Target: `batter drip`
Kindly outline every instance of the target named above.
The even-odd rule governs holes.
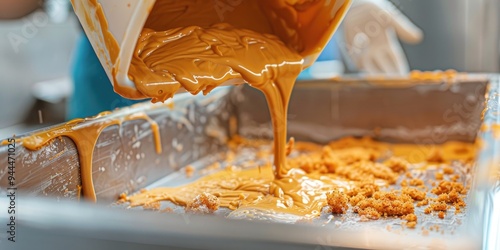
[[[231,79],[242,78],[252,86],[260,90],[265,94],[273,120],[275,140],[275,156],[276,178],[286,177],[288,171],[285,167],[285,155],[287,108],[292,89],[296,78],[301,71],[303,61],[302,57],[287,47],[276,37],[272,35],[261,34],[245,29],[237,29],[227,24],[218,24],[205,29],[197,26],[173,29],[165,32],[155,32],[146,28],[141,35],[129,73],[131,78],[141,92],[153,98],[153,102],[162,101],[176,93],[181,86],[193,94],[203,91],[207,93],[217,86]]]
[[[65,124],[55,127],[46,131],[43,131],[21,139],[23,146],[30,150],[38,150],[54,139],[65,136],[70,138],[75,144],[78,152],[82,182],[81,191],[83,191],[83,195],[87,200],[96,201],[96,196],[92,176],[92,162],[94,149],[101,132],[106,128],[115,125],[121,126],[122,122],[134,120],[145,120],[149,122],[151,126],[151,130],[153,134],[157,153],[162,153],[159,125],[146,114],[142,112],[137,113],[118,118],[108,117],[112,112],[104,112],[94,117],[86,119],[77,119],[70,121]]]
[[[138,40],[129,71],[129,77],[135,84],[137,91],[154,102],[162,102],[174,95],[181,87],[194,95],[202,91],[205,95],[218,85],[244,81],[253,87],[262,91],[266,98],[272,119],[274,135],[274,175],[277,180],[271,187],[277,195],[284,187],[296,182],[290,178],[285,155],[288,104],[295,81],[305,65],[305,59],[317,56],[333,32],[337,28],[351,1],[301,0],[244,0],[226,3],[222,7],[217,3],[200,0],[177,1],[173,0],[158,0],[151,13]],[[125,91],[121,95],[128,96],[129,92]]]
[[[153,102],[164,101],[172,96],[181,86],[192,93],[207,92],[228,80],[241,78],[264,93],[268,101],[272,117],[275,135],[275,178],[284,180],[290,177],[285,166],[286,116],[288,103],[295,79],[302,69],[304,62],[313,60],[321,51],[347,10],[351,1],[304,0],[300,1],[280,0],[252,0],[232,1],[222,9],[211,1],[199,0],[157,0],[138,42],[129,73],[130,78],[136,82],[136,89],[117,84],[116,79],[119,45],[109,30],[105,14],[101,6],[96,0],[80,1],[72,1],[75,12],[81,14],[80,19],[87,34],[104,45],[105,49],[98,47],[96,51],[114,84],[115,91],[123,96],[133,99],[151,98]],[[23,139],[23,145],[29,149],[36,150],[58,137],[67,136],[75,142],[79,154],[84,196],[95,201],[95,192],[92,181],[92,154],[99,135],[108,126],[121,124],[122,120],[110,118],[99,122],[84,123],[84,118],[54,128],[42,134],[36,134]],[[151,123],[157,146],[157,152],[160,153],[159,131],[156,123],[144,115],[130,116],[126,119],[146,119]],[[283,185],[276,183],[275,193],[279,194]],[[317,11],[326,8],[331,11]]]

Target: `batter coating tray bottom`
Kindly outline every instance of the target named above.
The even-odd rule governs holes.
[[[409,229],[405,219],[391,217],[365,221],[350,208],[346,214],[330,216],[326,213],[317,219],[290,224],[290,216],[278,219],[278,223],[261,222],[258,215],[252,220],[230,220],[223,217],[230,211],[222,208],[213,215],[184,214],[184,209],[172,206],[174,214],[145,211],[141,208],[123,209],[127,204],[112,205],[123,192],[131,193],[160,186],[176,186],[190,182],[199,177],[208,166],[219,160],[224,160],[228,137],[237,130],[240,135],[251,138],[268,138],[271,134],[267,107],[262,96],[251,88],[221,88],[206,97],[179,96],[174,102],[176,107],[144,105],[118,111],[123,115],[133,112],[144,111],[160,125],[163,154],[156,154],[154,139],[147,121],[138,120],[107,128],[99,138],[93,159],[93,178],[98,205],[72,202],[54,202],[53,197],[62,200],[77,200],[80,181],[78,160],[74,144],[68,139],[57,140],[35,153],[18,146],[17,151],[21,157],[17,164],[18,188],[24,192],[21,198],[24,204],[31,205],[19,212],[20,228],[27,234],[46,235],[48,240],[61,234],[67,239],[93,239],[94,244],[110,244],[116,248],[124,244],[144,244],[159,246],[195,247],[289,247],[293,244],[294,248],[337,247],[395,249],[413,248],[475,249],[496,244],[490,235],[496,235],[495,198],[498,187],[498,157],[492,153],[498,150],[498,139],[495,135],[495,124],[499,123],[498,104],[498,81],[496,76],[490,76],[487,81],[480,77],[472,77],[440,82],[415,82],[388,80],[370,81],[359,79],[325,82],[299,82],[293,94],[289,112],[289,135],[300,141],[309,141],[321,144],[347,136],[363,137],[368,136],[383,142],[427,145],[444,143],[448,141],[481,142],[473,165],[452,163],[453,171],[460,174],[458,181],[471,186],[465,199],[467,205],[462,212],[455,215],[452,209],[440,220],[437,212],[427,216],[423,211],[426,206],[414,208],[419,220],[415,229]],[[184,167],[190,165],[195,169],[193,177],[188,178]],[[0,174],[2,191],[7,185],[5,170]],[[436,178],[435,172],[430,171],[424,180]],[[50,233],[40,229],[48,226],[54,230]],[[1,155],[6,155],[6,148],[1,147]],[[56,244],[65,244],[59,236]],[[162,209],[172,205],[164,202]],[[397,185],[407,176],[398,178]],[[261,216],[268,219],[277,217]]]

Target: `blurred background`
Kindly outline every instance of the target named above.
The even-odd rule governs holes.
[[[73,91],[70,73],[75,44],[82,32],[77,19],[74,15],[69,0],[46,0],[41,8],[23,18],[14,20],[0,20],[0,138],[7,137],[65,121],[66,101]],[[420,44],[406,44],[402,41],[402,47],[407,57],[410,69],[423,70],[443,70],[452,69],[465,72],[500,72],[500,0],[392,0],[393,4],[417,26],[423,30],[424,38]],[[337,34],[324,53],[340,54],[341,46],[337,45],[342,38],[342,34]],[[341,63],[333,70],[338,74],[357,71],[343,66],[345,59],[333,56]]]
[[[71,12],[71,4],[69,0],[46,0],[42,8],[20,19],[0,20],[0,137],[3,138],[60,122],[64,120],[65,106],[66,97],[70,94],[72,85],[69,77],[71,65],[71,61],[77,38],[81,35],[78,20]],[[51,91],[46,88],[39,89],[44,86],[52,86],[56,90],[53,96],[45,96],[44,91]]]

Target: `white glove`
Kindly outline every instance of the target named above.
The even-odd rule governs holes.
[[[419,43],[423,38],[423,32],[396,8],[392,3],[387,0],[354,0],[353,4],[346,16],[344,21],[345,43],[345,48],[347,53],[359,70],[371,74],[381,74],[404,75],[409,73],[409,65],[398,38],[408,43]]]

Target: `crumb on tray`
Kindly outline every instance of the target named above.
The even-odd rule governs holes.
[[[405,194],[399,194],[395,191],[389,192],[379,191],[374,193],[372,197],[361,200],[355,205],[354,211],[361,215],[368,215],[368,217],[373,218],[384,216],[384,217],[391,216],[402,216],[414,213],[414,208],[413,199],[409,196]]]
[[[195,168],[191,165],[189,165],[185,167],[185,172],[187,177],[190,178],[192,177],[195,171]]]
[[[348,207],[348,200],[347,195],[342,192],[336,190],[334,191],[333,191],[327,195],[327,202],[333,214],[343,214],[347,211]]]
[[[219,209],[220,203],[219,198],[214,195],[207,193],[202,193],[194,198],[194,200],[188,204],[187,203],[186,209],[185,207],[186,212],[197,213],[204,213],[202,214],[212,213]]]

